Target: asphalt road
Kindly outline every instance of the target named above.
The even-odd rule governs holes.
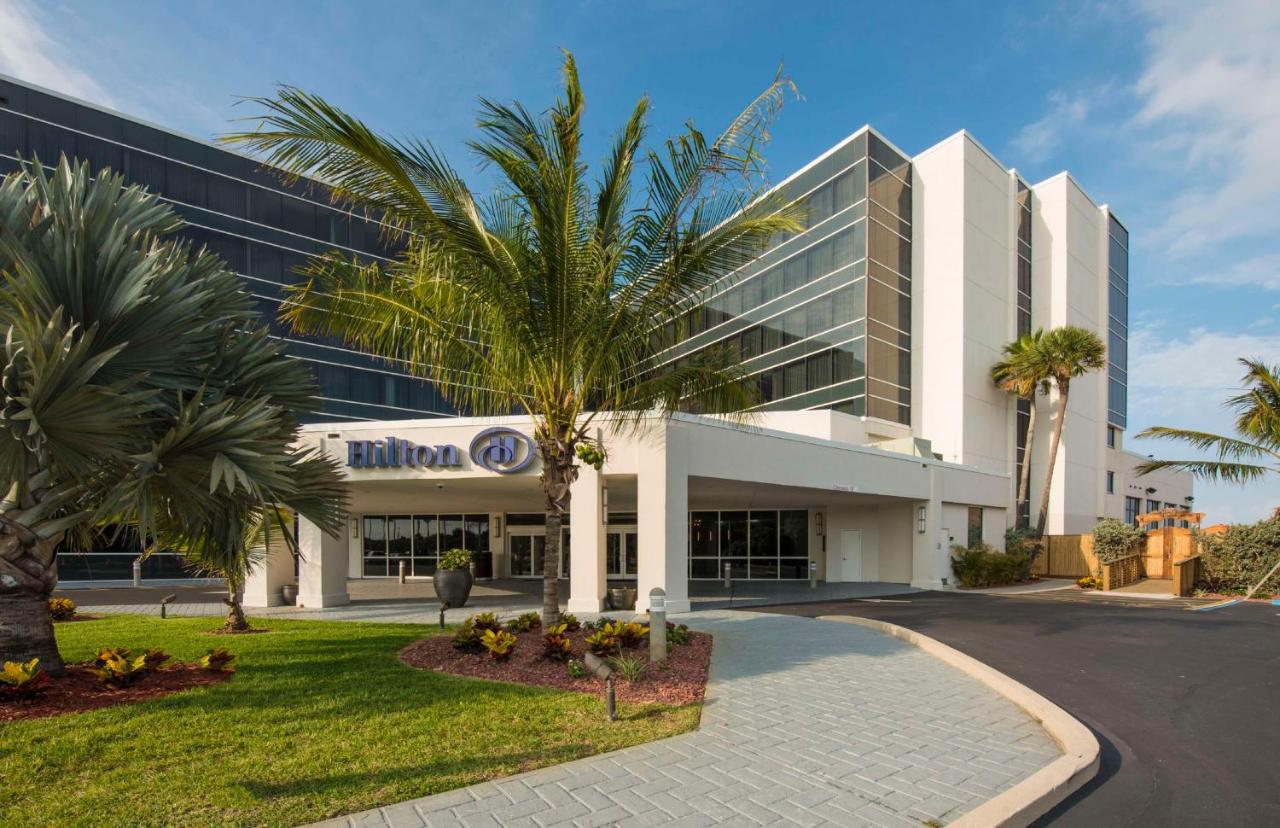
[[[901,597],[902,603],[854,601],[772,607],[767,610],[808,616],[844,614],[878,618],[927,634],[996,668],[1046,696],[1093,729],[1102,747],[1099,776],[1037,823],[1061,826],[1280,826],[1280,606],[1253,604],[1195,613],[1177,607],[1112,604],[1106,599],[1086,600],[928,593]]]

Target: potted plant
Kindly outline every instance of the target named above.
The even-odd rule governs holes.
[[[460,549],[452,549],[443,554],[439,560],[433,578],[434,589],[439,600],[448,607],[463,607],[467,601],[472,585],[472,576],[470,572],[471,557],[469,553]]]
[[[612,608],[616,610],[634,610],[637,598],[637,589],[633,587],[610,587],[608,591],[609,599]]]

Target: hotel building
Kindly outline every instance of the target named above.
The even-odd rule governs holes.
[[[689,580],[731,578],[895,582],[935,588],[951,586],[950,549],[980,540],[1000,548],[1014,515],[1016,481],[1022,462],[1030,462],[1035,509],[1058,405],[1056,395],[1041,396],[1031,457],[1023,445],[1029,408],[995,388],[989,374],[1005,343],[1030,330],[1072,324],[1095,330],[1108,344],[1108,367],[1073,381],[1053,483],[1047,532],[1086,533],[1101,516],[1129,519],[1155,506],[1189,504],[1192,479],[1180,473],[1138,478],[1132,469],[1142,458],[1124,451],[1128,377],[1128,230],[1107,206],[1096,204],[1066,172],[1037,183],[1027,182],[962,131],[913,156],[865,126],[777,185],[807,206],[804,230],[775,240],[753,264],[712,287],[688,308],[683,339],[657,357],[670,364],[712,344],[734,348],[759,389],[761,402],[749,426],[691,414],[653,420],[634,435],[604,434],[609,460],[600,472],[585,467],[575,485],[560,568],[572,611],[598,611],[609,581],[636,581],[643,610],[650,587],[662,586],[674,611],[688,607]],[[538,577],[545,538],[537,466],[528,419],[458,417],[430,387],[336,343],[296,339],[282,330],[294,355],[315,365],[324,398],[323,421],[305,426],[304,439],[347,464],[353,515],[342,537],[329,537],[303,522],[298,603],[313,607],[345,603],[348,578],[430,575],[440,554],[453,547],[472,550],[484,575]],[[286,187],[248,158],[0,78],[0,166],[19,152],[50,161],[63,151],[118,170],[159,192],[192,224],[188,232],[224,256],[273,317],[281,286],[304,256],[332,247],[382,256],[372,223],[330,206],[315,187]],[[292,559],[277,555],[249,586],[249,605],[277,602],[278,586],[296,577]]]

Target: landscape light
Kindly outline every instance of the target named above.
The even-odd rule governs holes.
[[[613,668],[605,661],[593,653],[587,652],[584,658],[585,665],[598,677],[605,681],[606,691],[606,707],[607,717],[610,722],[616,721],[616,700],[613,679]]]

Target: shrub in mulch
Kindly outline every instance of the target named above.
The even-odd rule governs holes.
[[[567,662],[546,657],[547,647],[541,629],[515,633],[516,644],[504,661],[495,660],[486,653],[456,649],[450,635],[435,635],[412,643],[399,652],[401,660],[411,667],[466,677],[526,684],[605,697],[604,682],[592,676],[572,677]],[[615,692],[620,701],[630,703],[656,703],[679,705],[702,701],[704,694],[712,647],[712,635],[690,631],[688,644],[668,646],[668,660],[657,665],[649,664],[637,681],[629,682],[615,675]],[[568,658],[580,663],[588,647],[584,640],[594,631],[581,629],[557,633],[568,639],[571,650]],[[648,661],[648,640],[623,653]]]
[[[51,678],[39,694],[30,700],[0,700],[0,723],[82,712],[119,704],[138,702],[224,681],[230,678],[230,673],[214,672],[195,665],[173,665],[153,670],[141,681],[121,687],[103,686],[92,663],[68,665],[65,675]]]

